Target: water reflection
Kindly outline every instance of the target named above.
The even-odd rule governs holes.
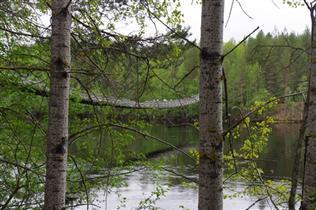
[[[126,177],[128,186],[117,189],[113,189],[107,196],[107,209],[112,210],[117,209],[118,205],[126,198],[126,200],[120,209],[129,210],[133,210],[137,209],[141,201],[150,198],[155,199],[155,196],[151,197],[151,195],[155,190],[157,186],[161,185],[164,190],[166,190],[165,196],[163,196],[155,202],[155,206],[160,207],[157,209],[164,210],[189,209],[193,210],[197,209],[198,199],[197,188],[192,188],[184,187],[179,184],[168,187],[169,182],[162,177],[168,178],[178,179],[171,174],[165,173],[160,173],[158,177],[150,175],[154,172],[145,170],[145,171],[134,173]],[[224,200],[224,209],[231,210],[236,210],[245,209],[257,201],[257,198],[245,196],[241,198],[230,198]],[[228,183],[230,189],[225,189],[225,194],[231,195],[238,191],[242,192],[245,187],[244,183],[234,182],[236,183]],[[106,195],[101,189],[98,193],[98,201],[94,203],[102,209],[105,209],[105,201]],[[265,209],[268,203],[264,200],[257,203],[252,209]],[[80,209],[85,209],[87,208],[81,207]],[[149,207],[144,209],[150,209]]]
[[[183,179],[165,171],[157,173],[146,170],[141,170],[126,176],[127,186],[112,190],[109,194],[105,195],[104,191],[100,190],[97,193],[97,200],[96,205],[100,206],[100,209],[107,209],[111,210],[118,209],[128,210],[137,209],[139,202],[151,197],[152,192],[154,192],[157,186],[161,186],[167,193],[154,203],[161,209],[171,210],[188,208],[192,210],[197,209],[197,188],[193,186],[189,187],[183,187]],[[257,164],[264,170],[264,176],[280,178],[289,177],[291,173],[294,145],[298,135],[299,124],[278,124],[273,127],[273,132],[268,143],[267,147]],[[151,134],[160,138],[167,140],[176,146],[185,148],[188,145],[196,145],[198,138],[198,133],[192,128],[169,128],[165,126],[154,126],[151,131]],[[270,209],[269,203],[266,198],[265,200],[257,197],[245,196],[236,198],[228,198],[224,200],[224,209],[229,210],[236,210],[245,209],[254,204],[251,209],[256,210]],[[197,176],[194,170],[187,170],[193,163],[181,154],[172,151],[161,155],[158,159],[163,159],[169,164],[168,167],[180,173],[193,178]],[[154,141],[145,141],[138,139],[132,146],[135,151],[142,151],[148,153],[157,150],[164,150],[166,146]],[[237,182],[227,182],[225,188],[224,193],[227,195],[232,195],[237,192],[242,192],[247,187],[247,183]],[[86,209],[86,207],[79,207],[76,209]],[[117,208],[120,204],[121,208]]]
[[[292,166],[294,154],[294,149],[295,143],[298,137],[298,132],[300,125],[298,124],[277,124],[273,126],[273,131],[267,146],[267,148],[262,157],[262,161],[257,164],[264,170],[266,176],[286,177],[290,177],[291,173]]]

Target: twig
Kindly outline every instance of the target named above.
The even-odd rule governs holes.
[[[310,52],[303,48],[293,46],[289,45],[257,45],[254,49],[253,47],[253,51],[257,48],[269,48],[267,47],[272,48],[286,48],[293,49],[295,51],[301,51],[307,54],[308,55],[310,55]]]
[[[266,199],[268,197],[263,197],[265,198],[260,198],[258,199],[247,208],[244,210],[249,210],[250,209],[259,202]]]
[[[244,42],[254,33],[260,28],[258,27],[260,26],[256,27],[253,31],[243,38],[243,40],[242,40],[230,50],[222,56],[221,60],[224,60],[226,56],[228,56],[230,54]]]
[[[236,0],[236,1],[239,5],[241,9],[246,16],[251,19],[253,19],[244,9],[242,5],[239,0]]]
[[[144,82],[142,90],[138,96],[137,97],[137,101],[139,104],[139,100],[143,95],[144,94],[149,81],[149,73],[151,68],[150,63],[148,59],[149,58],[144,58],[146,59],[146,63],[147,67],[146,72],[145,82]]]
[[[270,100],[269,100],[262,105],[247,113],[233,125],[227,129],[227,130],[223,132],[223,135],[227,135],[225,134],[229,133],[229,131],[234,129],[235,128],[241,123],[248,117],[259,110],[260,109],[270,104],[271,103],[284,98],[300,95],[301,95],[305,92],[298,92],[296,93],[290,94],[274,98]]]
[[[82,182],[84,187],[86,198],[87,205],[87,209],[89,209],[89,195],[87,187],[85,181],[84,176],[81,171],[75,159],[72,155],[69,155],[69,156],[73,162],[80,175],[81,179]]]
[[[96,175],[92,177],[88,177],[85,179],[89,180],[100,179],[111,177],[116,177],[120,176],[129,175],[131,174],[145,169],[145,167],[140,167],[142,168],[137,168],[130,171],[118,173],[115,173],[103,175]]]
[[[145,133],[133,128],[122,125],[111,123],[105,123],[107,124],[102,124],[89,127],[70,135],[69,136],[69,144],[71,144],[80,137],[80,134],[86,133],[91,131],[97,128],[104,127],[115,127],[131,131],[140,135],[146,138],[148,138],[152,139],[169,146],[181,153],[183,154],[190,159],[195,162],[195,159],[189,155],[189,154],[170,143],[157,137]]]
[[[197,65],[195,66],[187,73],[175,84],[173,88],[176,89],[177,86],[181,83],[182,83],[183,80],[187,78],[190,74],[198,68],[201,66]]]
[[[141,0],[141,2],[146,9],[147,9],[148,13],[152,15],[154,17],[163,25],[170,31],[172,32],[180,38],[184,40],[188,43],[194,47],[195,47],[202,51],[202,49],[196,44],[180,34],[174,29],[169,26],[158,17],[152,12],[151,11],[147,5],[145,5]],[[148,4],[147,0],[146,3]]]
[[[276,3],[274,0],[271,0],[274,6],[278,9],[280,9],[280,8]]]
[[[306,0],[304,0],[304,3],[309,10],[311,10],[311,7]]]
[[[259,171],[258,172],[258,168],[255,168],[256,171],[259,179],[261,183],[264,187],[267,194],[269,198],[269,199],[273,205],[276,210],[280,210],[279,209],[274,201],[272,196],[262,177]]]
[[[234,172],[228,176],[228,177],[223,180],[223,184],[224,184],[230,179],[234,176],[240,173],[237,171],[236,171]]]
[[[197,184],[199,183],[199,180],[197,179],[191,178],[182,174],[180,174],[172,170],[165,168],[167,167],[162,167],[164,170],[175,175],[185,179],[189,181],[193,182]]]
[[[6,163],[7,164],[12,165],[18,168],[22,168],[23,169],[31,172],[35,174],[40,177],[44,177],[44,175],[40,174],[36,171],[32,169],[17,163],[9,161],[10,160],[6,160],[2,158],[0,158],[0,162]]]
[[[230,5],[230,10],[228,16],[225,26],[225,28],[226,28],[231,17],[233,8],[235,1],[236,0],[232,0],[231,7]]]
[[[10,202],[18,192],[19,190],[25,187],[24,185],[22,186],[19,185],[19,180],[18,178],[15,189],[13,190],[9,196],[9,197],[3,205],[1,205],[1,209],[0,210],[3,210],[8,209],[8,206]]]
[[[16,35],[29,37],[34,38],[48,39],[49,41],[50,37],[45,37],[31,34],[20,32],[15,31],[5,28],[0,27],[0,30],[5,31],[12,34]]]
[[[68,209],[68,207],[73,208],[83,206],[89,205],[99,208],[97,209],[101,209],[101,206],[99,206],[95,204],[87,204],[82,203],[78,204],[69,206],[66,206],[65,209]]]
[[[199,132],[199,128],[190,123],[183,123],[179,124],[174,124],[167,126],[170,127],[186,127],[186,126],[190,127],[194,129],[198,132]]]
[[[0,66],[0,72],[1,70],[8,71],[15,71],[20,70],[35,71],[45,72],[49,72],[50,70],[49,68],[37,67],[33,66],[35,67],[29,66],[11,66],[13,67],[5,66]]]

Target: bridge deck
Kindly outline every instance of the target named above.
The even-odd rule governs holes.
[[[91,104],[101,106],[112,106],[124,108],[145,109],[165,109],[176,108],[186,106],[200,102],[199,101],[199,95],[195,95],[179,99],[169,100],[158,100],[148,101],[138,102],[123,98],[119,99],[114,97],[94,96],[96,95],[91,96],[83,95],[82,96],[81,102],[87,104]]]

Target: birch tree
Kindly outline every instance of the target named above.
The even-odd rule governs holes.
[[[50,86],[49,109],[48,131],[47,142],[47,169],[46,174],[45,197],[44,209],[50,210],[55,209],[63,209],[65,204],[66,179],[68,144],[68,111],[69,85],[71,58],[70,48],[71,30],[71,0],[54,0],[52,3],[52,24],[51,47],[51,79]]]
[[[222,108],[222,89],[221,85],[222,79],[222,59],[223,37],[223,26],[224,0],[203,0],[202,5],[201,36],[200,43],[201,51],[200,60],[201,64],[200,81],[200,116],[199,120],[200,124],[199,167],[199,202],[198,206],[199,210],[218,210],[223,209],[223,184],[222,180],[223,176],[223,143]]]

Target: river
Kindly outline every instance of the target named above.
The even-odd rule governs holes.
[[[102,209],[113,210],[117,209],[128,210],[140,209],[140,202],[147,199],[147,205],[151,204],[159,209],[170,210],[185,209],[196,210],[198,201],[196,186],[191,184],[183,184],[184,179],[174,174],[167,171],[156,171],[151,169],[139,167],[135,172],[124,175],[126,185],[121,187],[111,189],[107,192],[105,187],[94,190],[96,195],[94,205],[88,209]],[[263,169],[265,177],[277,180],[277,179],[290,177],[294,152],[294,147],[298,134],[299,124],[275,124],[267,146],[267,147],[257,163]],[[196,145],[198,140],[198,134],[195,129],[188,127],[180,127],[152,126],[150,133],[153,135],[166,140],[173,144],[183,148]],[[154,162],[163,159],[166,163],[165,168],[195,179],[198,175],[189,169],[192,165],[192,161],[175,151],[168,151],[154,158]],[[270,202],[266,199],[259,201],[260,197],[250,196],[245,196],[241,197],[229,198],[224,199],[224,210],[242,210],[247,208],[256,202],[250,209],[257,210],[273,209]],[[149,140],[139,139],[130,146],[136,151],[150,152],[163,149],[168,147],[158,142]],[[225,183],[224,194],[230,195],[238,191],[242,191],[247,187],[247,183],[235,181],[229,181]],[[159,192],[164,191],[164,195],[155,200],[157,188]],[[87,209],[86,205],[75,209]],[[147,206],[145,209],[154,209]]]

